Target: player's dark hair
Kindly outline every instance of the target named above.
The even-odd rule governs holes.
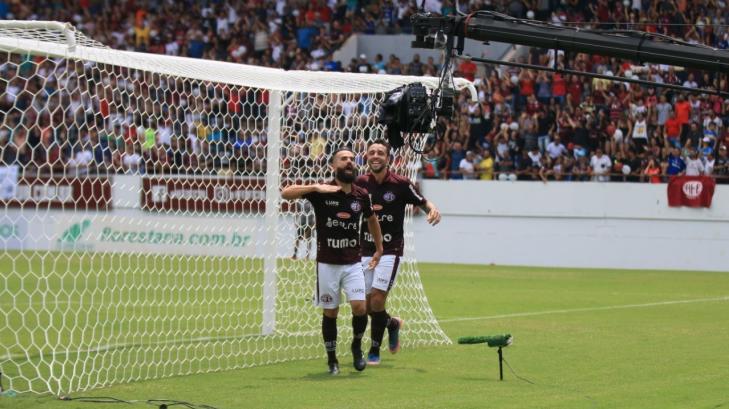
[[[387,154],[388,158],[390,157],[391,147],[389,143],[384,139],[376,139],[376,140],[369,142],[366,149],[369,150],[370,147],[374,145],[380,145],[384,146]]]
[[[346,151],[353,153],[351,154],[355,154],[355,153],[350,147],[346,146],[342,146],[337,148],[330,154],[329,161],[330,165],[334,160],[336,156],[339,152]]]

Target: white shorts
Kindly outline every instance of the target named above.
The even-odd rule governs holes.
[[[339,265],[323,263],[317,263],[317,285],[314,303],[315,305],[325,309],[336,309],[341,303],[341,292],[343,289],[348,301],[363,301],[366,299],[364,277],[361,264],[357,263],[346,265]]]
[[[372,288],[387,292],[394,286],[396,277],[399,270],[400,260],[400,256],[392,255],[383,255],[374,270],[367,268],[372,257],[362,257],[362,267],[364,271],[364,275],[366,294],[370,294]]]

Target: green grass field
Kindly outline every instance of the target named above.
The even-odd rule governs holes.
[[[394,356],[384,353],[382,365],[355,374],[347,357],[342,360],[343,371],[337,378],[327,376],[323,350],[321,359],[297,361],[237,370],[122,384],[73,396],[111,396],[127,400],[174,399],[223,408],[486,408],[729,408],[729,274],[715,273],[560,269],[421,264],[422,279],[434,312],[449,337],[455,341],[459,336],[510,333],[515,337],[514,345],[504,350],[506,359],[522,380],[505,368],[505,382],[498,381],[497,352],[482,345],[456,345],[407,349]],[[116,407],[120,405],[58,401],[54,397],[25,394],[12,398],[0,396],[0,408],[74,409]],[[348,328],[348,321],[340,320],[340,327]],[[141,403],[130,407],[152,407]]]

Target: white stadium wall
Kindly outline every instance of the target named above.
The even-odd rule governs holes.
[[[444,220],[435,228],[426,224],[424,216],[414,217],[413,230],[417,260],[424,262],[598,268],[618,268],[729,271],[729,186],[716,186],[712,209],[672,208],[667,206],[666,185],[619,183],[571,183],[444,181],[427,180],[422,182],[423,194],[438,205]],[[215,216],[179,216],[141,210],[140,195],[142,185],[140,176],[118,175],[112,190],[113,210],[97,212],[49,210],[39,212],[10,208],[0,219],[0,245],[5,249],[120,251],[144,251],[150,253],[233,256],[252,256],[268,250],[252,247],[258,245],[251,235],[266,235],[265,219],[236,213],[219,213]],[[291,218],[286,216],[277,238],[277,254],[289,254],[293,245]]]
[[[421,184],[424,195],[438,205],[444,219],[438,227],[428,226],[423,217],[415,218],[414,225],[416,255],[419,261],[426,262],[593,268],[656,269],[718,271],[729,271],[729,186],[717,186],[711,208],[670,208],[667,204],[666,184],[600,183],[553,182],[546,184],[535,182],[499,182],[426,180]]]

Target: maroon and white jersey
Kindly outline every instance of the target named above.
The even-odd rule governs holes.
[[[361,187],[353,184],[351,192],[347,193],[340,191],[332,193],[324,193],[312,192],[302,196],[312,203],[316,218],[317,246],[317,262],[342,265],[360,262],[361,246],[359,238],[359,232],[362,216],[369,218],[373,213],[371,201],[367,191]],[[336,182],[332,181],[328,184],[336,185]]]
[[[383,249],[385,254],[402,256],[404,244],[404,230],[403,226],[406,204],[412,204],[418,206],[424,205],[427,201],[420,193],[413,183],[405,177],[392,172],[388,170],[382,183],[378,183],[372,173],[358,177],[354,184],[364,188],[369,192],[373,206],[378,218],[383,237]],[[365,257],[374,255],[375,250],[374,240],[368,229],[368,225],[362,224],[362,252]]]

